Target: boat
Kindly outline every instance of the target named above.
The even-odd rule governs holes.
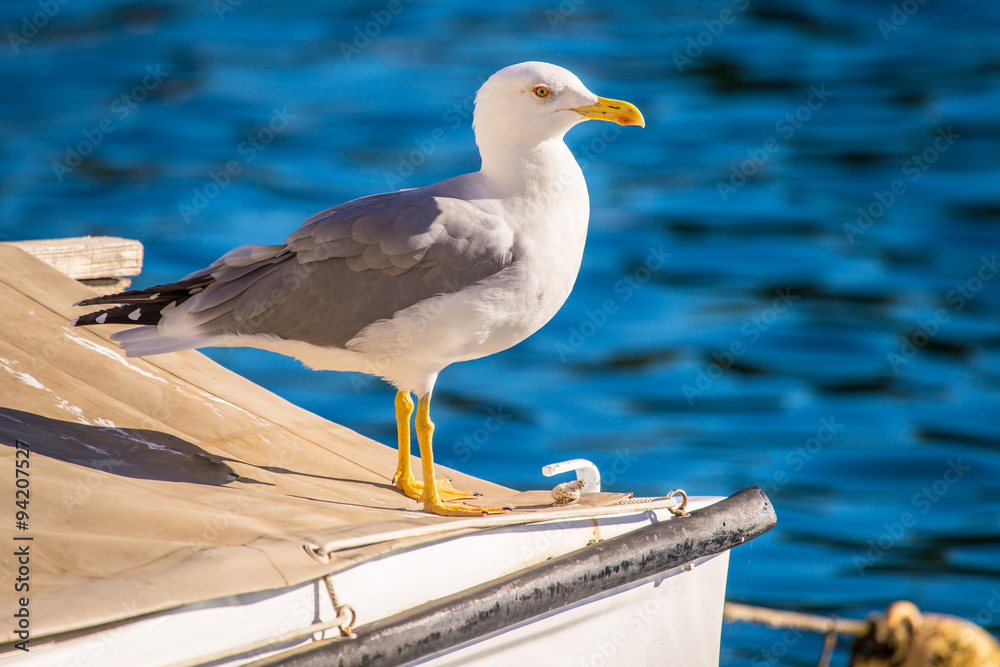
[[[73,329],[74,303],[94,294],[68,266],[35,249],[0,243],[0,450],[10,498],[18,491],[4,557],[3,631],[0,659],[12,665],[435,665],[547,664],[581,666],[675,664],[696,667],[718,665],[729,551],[771,529],[777,521],[767,496],[755,486],[726,497],[689,495],[679,490],[659,499],[600,491],[599,470],[583,459],[550,466],[556,489],[517,491],[443,468],[457,486],[483,491],[482,501],[514,508],[510,513],[474,518],[430,516],[392,486],[396,451],[289,403],[194,351],[128,359],[107,337],[120,327]],[[89,239],[76,254],[118,242],[123,240]]]

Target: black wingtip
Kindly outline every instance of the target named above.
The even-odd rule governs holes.
[[[107,318],[108,310],[102,310],[84,314],[73,319],[71,325],[75,327],[80,326],[85,326],[103,324]],[[102,315],[105,317],[102,319]]]
[[[73,305],[78,307],[81,306],[102,305],[117,304],[123,303],[121,297],[126,297],[139,292],[139,290],[128,290],[122,292],[106,295],[102,295],[88,298],[77,302]]]

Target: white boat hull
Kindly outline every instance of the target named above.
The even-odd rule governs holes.
[[[697,560],[689,571],[679,568],[594,597],[436,656],[408,664],[423,667],[509,667],[513,665],[563,665],[567,667],[661,667],[666,664],[690,667],[718,667],[728,559],[728,551],[715,556]]]
[[[687,667],[714,667],[718,661],[729,551],[723,550],[567,603],[554,602],[551,609],[490,632],[491,617],[483,619],[484,631],[470,628],[474,639],[429,652],[415,660],[395,662],[380,654],[376,663],[433,667],[536,665],[595,667],[677,664]],[[499,528],[450,538],[368,560],[330,576],[339,604],[350,604],[356,611],[359,632],[455,597],[470,596],[475,602],[478,590],[567,556],[658,524],[677,521],[666,509]],[[281,664],[291,649],[314,646],[317,639],[339,637],[336,629],[252,650],[239,651],[248,644],[337,618],[323,579],[284,588],[212,600],[113,624],[97,631],[34,645],[30,654],[5,655],[10,665],[29,664],[35,667],[61,667],[66,664],[171,666],[210,663],[214,665]],[[710,507],[718,497],[690,498],[689,509]],[[305,664],[329,664],[322,656]],[[331,646],[359,641],[335,639]]]

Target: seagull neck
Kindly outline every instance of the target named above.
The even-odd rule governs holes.
[[[497,141],[479,145],[483,164],[480,172],[499,194],[505,196],[517,196],[533,192],[553,192],[559,186],[582,175],[573,155],[560,136],[529,147],[510,142]]]

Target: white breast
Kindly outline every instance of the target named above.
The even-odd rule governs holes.
[[[482,205],[500,213],[510,224],[514,233],[514,263],[498,274],[455,293],[436,296],[401,311],[392,318],[375,323],[362,331],[348,346],[352,350],[395,359],[392,366],[421,368],[434,373],[454,362],[478,358],[502,351],[527,338],[550,320],[568,298],[576,279],[582,259],[589,215],[589,199],[581,171],[569,151],[560,141],[561,148],[535,181],[515,195],[495,199]],[[465,183],[465,187],[483,188],[481,183]]]

